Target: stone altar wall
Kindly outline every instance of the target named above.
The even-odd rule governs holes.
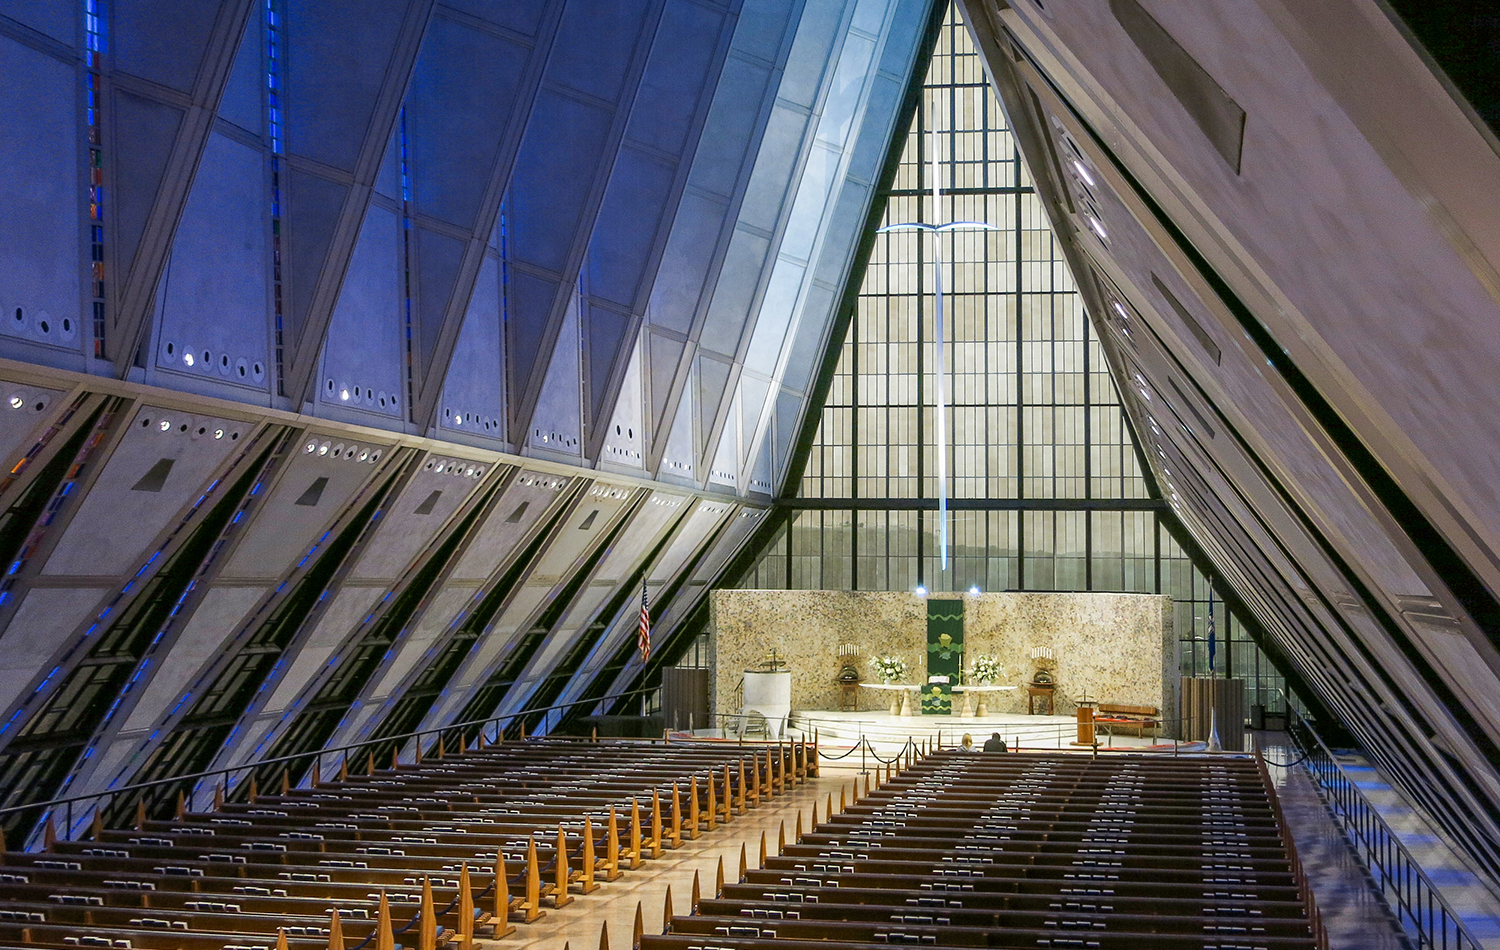
[[[981,652],[998,656],[1006,674],[996,685],[1022,685],[1036,670],[1029,654],[1034,646],[1051,647],[1055,658],[1051,670],[1057,683],[1056,712],[1071,715],[1079,699],[1156,706],[1166,718],[1176,716],[1179,672],[1177,641],[1172,626],[1171,598],[1161,594],[1090,593],[993,593],[946,595],[964,601],[965,670]],[[791,670],[793,710],[839,708],[837,646],[842,643],[858,643],[861,652],[856,665],[864,682],[876,682],[871,663],[874,656],[890,653],[905,658],[915,681],[925,680],[926,602],[910,592],[759,590],[718,590],[711,592],[711,646],[712,712],[738,713],[740,704],[739,684],[744,671],[758,667],[773,646]],[[987,695],[991,712],[1026,712],[1025,689]],[[889,708],[891,692],[861,689],[860,708],[869,712]]]

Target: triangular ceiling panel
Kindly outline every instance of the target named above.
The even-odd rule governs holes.
[[[617,363],[625,346],[627,334],[633,329],[634,318],[608,307],[590,304],[587,308],[588,317],[585,332],[587,363],[586,384],[590,425],[600,424],[611,394],[610,386],[614,373],[618,370]]]
[[[648,329],[645,335],[649,357],[649,370],[648,383],[650,390],[653,431],[662,432],[667,431],[669,423],[665,415],[671,390],[671,386],[686,347],[684,342],[664,334],[652,332]]]
[[[284,213],[289,220],[282,243],[286,284],[284,319],[288,338],[295,341],[299,338],[347,197],[347,186],[293,169],[283,172],[283,192],[287,207]]]
[[[400,418],[405,401],[403,303],[398,275],[390,265],[401,260],[402,226],[396,215],[381,206],[372,206],[366,218],[330,321],[316,393],[317,402],[342,410]]]
[[[644,468],[647,437],[645,429],[643,363],[646,333],[640,332],[636,337],[614,410],[606,428],[600,462],[640,469]]]
[[[566,616],[599,592],[533,575],[568,572],[583,537],[614,529],[605,508],[641,499],[642,486],[598,486],[600,464],[671,484],[687,503],[758,511],[766,495],[750,496],[743,430],[761,425],[778,383],[761,373],[740,416],[741,352],[804,170],[823,102],[875,84],[904,86],[931,0],[723,3],[678,0],[481,2],[233,0],[176,15],[158,0],[107,6],[103,33],[80,4],[51,19],[16,11],[37,35],[0,30],[0,71],[28,91],[27,108],[0,114],[0,141],[25,144],[9,161],[0,214],[18,239],[0,246],[0,358],[27,363],[29,389],[5,389],[0,412],[32,413],[35,392],[58,393],[15,445],[38,448],[13,485],[43,500],[55,534],[76,516],[122,541],[105,516],[117,488],[163,525],[198,494],[174,484],[190,457],[142,448],[123,489],[112,479],[62,480],[68,458],[145,439],[185,439],[191,456],[235,466],[211,496],[213,517],[185,554],[150,596],[181,607],[163,634],[130,632],[144,652],[113,657],[110,676],[135,686],[119,720],[47,747],[58,788],[93,746],[81,783],[158,778],[263,754],[272,743],[324,741],[320,732],[294,739],[277,709],[355,661],[328,623],[363,625],[392,565],[407,564],[422,583],[446,571],[447,556],[411,550],[450,551],[465,575],[439,587],[448,617],[416,621],[445,659],[401,659],[411,670],[318,708],[345,738],[458,714],[485,688],[464,649],[503,659],[509,635],[545,608]],[[54,579],[23,557],[0,591],[0,637],[21,616],[40,642],[75,649]],[[746,530],[725,541],[705,528],[651,577],[673,625],[701,598],[705,576],[675,603],[682,571],[717,571]],[[124,375],[175,415],[204,415],[191,431],[128,428],[140,422],[83,370]],[[411,486],[421,457],[470,457],[443,440],[501,451],[467,487]],[[870,112],[863,93],[829,110],[842,135],[886,139],[899,103],[889,96]],[[857,240],[858,213],[827,219],[809,211],[794,232]],[[576,696],[619,671],[613,653],[577,667]],[[775,319],[830,326],[832,300]],[[492,488],[548,495],[492,511]],[[212,703],[243,719],[229,752]],[[836,188],[841,159],[822,163],[812,193]],[[82,597],[143,583],[113,572]],[[6,780],[8,735],[0,729],[0,785]],[[545,458],[531,472],[504,450]],[[86,176],[103,203],[78,202]],[[406,696],[419,682],[444,684],[432,695]],[[41,782],[27,791],[38,802],[58,789]],[[704,568],[702,546],[726,547]]]
[[[694,421],[698,415],[696,396],[691,390],[679,403],[678,411],[667,436],[658,475],[670,477],[675,480],[687,480],[695,482],[700,480],[700,470],[697,459]]]
[[[491,255],[482,264],[452,358],[449,362],[438,419],[439,426],[472,437],[504,439],[504,404],[500,262]]]
[[[581,438],[582,412],[579,300],[575,294],[568,305],[532,421],[532,428],[523,435],[527,445],[535,450],[569,456],[580,456],[582,452]]]

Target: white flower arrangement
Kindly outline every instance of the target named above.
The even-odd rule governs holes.
[[[1004,676],[1003,667],[995,656],[987,654],[980,654],[973,657],[970,675],[978,685],[989,685]]]
[[[884,683],[889,684],[896,681],[905,680],[909,674],[909,669],[907,663],[899,657],[891,655],[881,655],[873,658],[872,665],[876,673]]]

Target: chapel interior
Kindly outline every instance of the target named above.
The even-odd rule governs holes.
[[[0,10],[0,727],[0,947],[418,950],[874,950],[892,945],[1125,950],[1500,950],[1500,84],[1500,12],[1486,0],[3,0]]]

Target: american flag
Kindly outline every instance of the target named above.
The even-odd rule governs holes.
[[[651,648],[651,629],[646,584],[643,582],[641,605],[638,630],[638,649],[643,663],[649,659]]]

